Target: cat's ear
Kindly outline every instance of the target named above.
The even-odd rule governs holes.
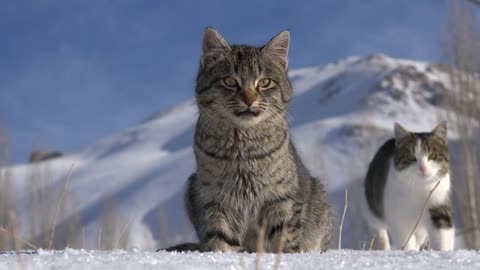
[[[435,128],[432,132],[432,133],[435,136],[444,140],[447,141],[447,122],[445,121],[441,121]]]
[[[202,48],[203,53],[201,62],[203,67],[211,65],[225,58],[225,52],[232,50],[228,44],[218,31],[210,27],[207,27],[203,35]]]
[[[396,141],[399,141],[409,135],[409,133],[404,127],[397,123],[395,123],[394,128],[394,133]]]
[[[262,49],[262,52],[269,55],[278,61],[282,64],[285,70],[288,68],[288,53],[290,42],[290,34],[288,30],[284,30],[271,39]]]

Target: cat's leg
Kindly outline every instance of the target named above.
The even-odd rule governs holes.
[[[241,223],[238,218],[235,212],[227,209],[213,198],[209,198],[206,196],[200,198],[199,194],[205,194],[198,191],[198,184],[195,173],[190,177],[185,199],[186,209],[189,217],[196,231],[201,243],[201,250],[206,251],[236,251],[240,249],[240,243],[239,234],[237,228]]]
[[[384,221],[374,215],[367,204],[365,199],[362,205],[362,209],[363,215],[369,229],[370,233],[371,241],[372,245],[372,249],[377,250],[391,250],[389,235],[388,234],[387,226]]]
[[[411,226],[401,226],[401,224],[394,224],[396,225],[391,225],[389,226],[389,230],[393,245],[394,245],[395,249],[403,249],[407,251],[414,250],[418,251],[420,247],[420,245],[417,240],[415,232],[410,236],[411,231],[413,227]],[[408,238],[408,243],[407,241]]]
[[[389,238],[386,227],[382,227],[384,228],[377,228],[371,229],[372,239],[373,242],[372,249],[377,250],[389,250],[391,249],[390,245]]]
[[[381,220],[377,218],[376,218],[371,212],[369,216],[368,213],[365,218],[366,218],[367,222],[371,235],[372,239],[371,241],[373,241],[372,249],[377,250],[390,250],[391,248],[386,224]]]
[[[302,251],[301,248],[301,242],[302,222],[301,218],[302,210],[302,204],[296,203],[294,200],[287,196],[287,197],[267,202],[260,212],[258,226],[265,230],[265,248],[267,252],[280,252],[289,253]]]
[[[428,239],[427,227],[425,225],[421,224],[420,225],[417,229],[416,228],[415,235],[417,245],[416,249],[420,250],[424,250],[429,248],[427,239]]]
[[[409,251],[419,251],[420,249],[420,245],[418,239],[417,241],[417,236],[414,234],[410,236],[410,238],[406,244],[407,245],[401,246],[399,247],[402,248],[404,249],[402,250]],[[405,238],[403,239],[408,239],[408,236]]]
[[[430,245],[431,249],[436,250],[446,251],[453,250],[454,248],[454,243],[455,233],[454,228],[445,229],[443,228],[441,229],[432,229],[429,233]]]
[[[219,203],[212,201],[202,206],[204,210],[205,219],[203,219],[202,232],[202,238],[206,250],[215,251],[237,251],[241,249],[241,242],[237,227],[241,222],[235,214],[222,207]]]
[[[428,233],[430,244],[431,249],[436,250],[440,250],[445,251],[454,249],[454,245],[455,233],[453,225],[453,218],[452,213],[453,213],[451,205],[448,202],[447,204],[434,206],[429,209],[428,229]]]
[[[268,252],[282,252],[286,253],[316,251],[325,251],[331,245],[332,233],[335,223],[331,209],[329,207],[327,198],[322,186],[318,183],[316,179],[312,178],[309,197],[305,196],[297,196],[294,194],[285,194],[281,197],[268,201],[263,205],[259,214],[259,225],[264,225],[265,231],[265,247]]]

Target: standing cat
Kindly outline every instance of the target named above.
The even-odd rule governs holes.
[[[289,31],[281,32],[261,48],[245,45],[229,45],[216,30],[207,27],[203,39],[203,53],[196,83],[196,97],[199,113],[194,140],[194,150],[196,161],[196,172],[188,180],[186,195],[186,210],[200,240],[200,250],[209,251],[256,251],[258,228],[265,228],[265,251],[270,252],[300,252],[326,249],[330,243],[333,224],[332,214],[322,184],[311,176],[300,159],[289,135],[287,123],[287,111],[292,92],[287,69],[289,41]],[[195,244],[185,244],[167,250],[190,249],[197,248]]]
[[[364,212],[369,226],[375,238],[374,241],[376,248],[390,250],[389,235],[391,238],[393,247],[401,248],[406,244],[405,250],[419,250],[427,239],[431,248],[435,250],[452,250],[454,246],[454,233],[452,211],[450,197],[449,152],[447,142],[447,131],[446,122],[442,121],[431,133],[414,133],[408,131],[396,123],[394,129],[395,137],[387,141],[377,152],[369,166],[365,181],[365,188],[366,202]],[[422,210],[429,193],[440,182],[428,202],[427,207],[419,225],[408,242],[406,242]]]

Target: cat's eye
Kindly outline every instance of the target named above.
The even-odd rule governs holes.
[[[233,88],[238,86],[237,80],[232,77],[227,77],[223,79],[224,83],[227,87],[229,87]]]
[[[437,159],[437,155],[435,154],[430,154],[428,158],[430,160],[436,160]]]
[[[416,157],[415,157],[412,156],[407,159],[411,162],[416,162],[417,161]]]
[[[265,78],[263,79],[262,79],[258,82],[257,87],[260,89],[264,89],[270,86],[271,84],[271,79]]]

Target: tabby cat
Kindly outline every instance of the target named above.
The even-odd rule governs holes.
[[[450,196],[449,151],[447,141],[447,131],[446,122],[442,121],[432,132],[418,133],[409,132],[396,122],[394,129],[395,138],[388,140],[377,152],[369,166],[365,181],[365,193],[366,197],[365,212],[366,219],[374,237],[374,248],[388,250],[392,247],[399,249],[405,246],[405,250],[418,250],[426,246],[427,240],[431,249],[440,250],[452,250],[454,246],[454,232],[451,201]],[[427,207],[417,228],[407,243],[408,238],[418,219],[429,194],[439,181],[438,186],[428,201]]]
[[[199,113],[194,139],[194,150],[196,161],[196,172],[189,179],[185,198],[187,212],[200,240],[200,244],[183,244],[167,250],[198,249],[204,251],[256,251],[259,232],[264,232],[264,247],[267,252],[301,252],[326,249],[330,243],[333,225],[332,213],[322,184],[310,175],[298,155],[289,135],[287,120],[288,104],[292,97],[291,85],[288,78],[288,53],[290,38],[289,31],[282,31],[265,45],[260,48],[246,45],[229,45],[215,29],[206,28],[203,39],[203,53],[196,83],[196,97]]]

